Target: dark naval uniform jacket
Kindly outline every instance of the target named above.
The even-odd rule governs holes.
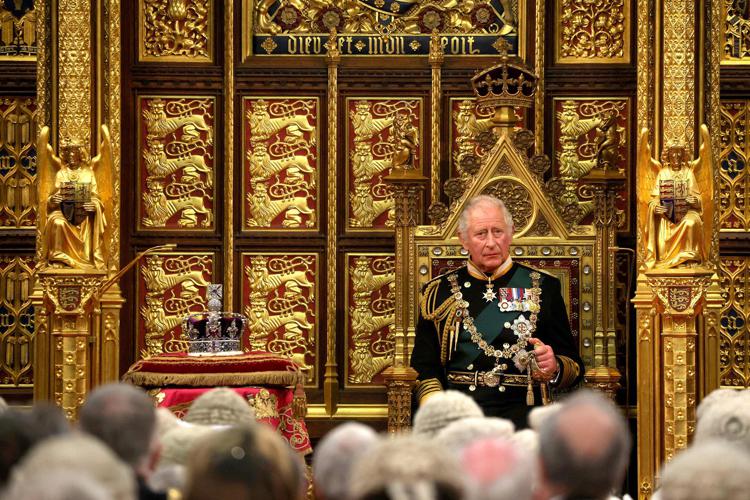
[[[468,312],[482,338],[495,349],[505,350],[517,344],[516,324],[530,319],[536,308],[536,328],[532,335],[551,347],[557,359],[559,372],[550,384],[554,387],[565,388],[576,385],[583,376],[584,369],[575,340],[572,335],[559,279],[548,274],[520,264],[508,261],[491,276],[479,279],[480,272],[470,263],[472,271],[466,266],[440,276],[427,283],[423,289],[411,365],[418,373],[416,395],[419,402],[433,392],[447,389],[458,390],[472,396],[488,416],[496,416],[512,419],[518,428],[526,427],[526,417],[532,406],[542,404],[541,384],[533,382],[533,402],[529,398],[527,370],[519,371],[511,356],[500,358],[500,372],[498,377],[486,377],[496,366],[496,358],[488,355],[473,341],[461,315],[465,310],[460,303],[464,301],[468,302]],[[490,301],[485,298],[488,282],[497,296]],[[524,349],[531,353],[535,347],[529,342]],[[538,307],[531,305],[533,295],[537,296]],[[452,282],[458,286],[461,297],[457,297]],[[532,292],[535,282],[538,286],[537,292]]]

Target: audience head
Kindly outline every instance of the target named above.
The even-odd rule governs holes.
[[[316,497],[326,500],[344,500],[349,499],[351,471],[353,464],[373,447],[378,441],[378,436],[371,428],[363,424],[355,422],[347,422],[337,427],[325,435],[316,448],[314,452],[312,464],[313,470],[313,480],[316,492]]]
[[[745,500],[750,490],[750,456],[746,451],[721,441],[712,442],[696,443],[678,455],[670,462],[664,466],[661,477],[661,488],[659,492],[661,500]]]
[[[750,398],[741,396],[734,397],[724,397],[720,399],[716,399],[708,406],[702,408],[701,416],[697,423],[695,435],[695,442],[700,443],[715,439],[720,439],[731,442],[741,447],[746,451],[750,453]]]
[[[512,443],[528,452],[533,456],[537,456],[539,449],[539,436],[537,432],[531,429],[523,429],[516,432],[509,438]]]
[[[186,465],[194,447],[204,436],[217,432],[217,428],[209,426],[197,425],[182,423],[178,423],[175,427],[166,432],[161,439],[162,443],[162,447],[159,459],[159,467],[171,465]]]
[[[7,403],[3,397],[1,395],[0,397],[0,415],[4,414],[8,409],[9,407]]]
[[[305,493],[305,484],[303,466],[301,459],[278,434],[265,425],[247,425],[225,429],[204,437],[196,445],[188,463],[187,486],[184,498],[188,500],[210,500],[218,498],[280,500],[301,500]]]
[[[719,404],[742,397],[743,395],[746,397],[745,391],[741,391],[736,389],[715,389],[701,400],[696,409],[696,417],[699,422],[704,414],[712,407]]]
[[[247,401],[233,390],[228,388],[217,388],[206,392],[193,401],[184,419],[188,423],[207,425],[249,425],[255,423],[255,413]]]
[[[158,454],[158,441],[155,434],[156,416],[153,401],[142,389],[123,383],[114,383],[101,386],[93,390],[80,411],[80,425],[81,429],[99,439],[112,449],[121,460],[145,475],[144,469],[150,468],[148,461]]]
[[[449,390],[436,393],[427,399],[419,408],[414,417],[413,434],[428,437],[433,437],[450,423],[463,418],[472,417],[484,417],[483,412],[476,402],[470,397],[458,391]]]
[[[536,483],[537,469],[533,455],[504,438],[488,438],[471,443],[462,453],[462,466],[467,475],[466,482],[469,500],[495,500],[500,499],[531,500],[533,493],[533,488]]]
[[[10,489],[23,488],[26,483],[44,482],[52,474],[83,474],[88,476],[106,490],[106,498],[117,500],[134,500],[136,496],[136,484],[133,473],[129,467],[118,459],[115,454],[100,441],[84,434],[70,433],[46,439],[34,447],[13,471]],[[11,498],[29,498],[23,496]]]
[[[622,481],[630,450],[630,440],[625,421],[613,404],[603,396],[592,391],[580,391],[567,399],[559,411],[545,419],[540,428],[540,458],[546,486],[552,494],[563,495],[567,498],[579,498],[596,499],[607,498],[611,490]]]
[[[409,436],[397,436],[391,439],[383,439],[354,465],[351,481],[351,499],[356,500],[417,500],[421,499],[442,500],[457,500],[463,497],[463,481],[458,460],[441,446],[425,436],[411,435]]]
[[[38,500],[110,500],[111,497],[107,489],[86,473],[78,470],[57,470],[44,475],[43,480],[14,480],[5,494],[4,498],[13,499]]]
[[[514,429],[514,425],[512,421],[505,419],[494,417],[469,417],[454,421],[439,431],[435,439],[437,443],[459,456],[467,446],[476,441],[488,438],[509,438],[513,435]]]
[[[545,420],[559,411],[562,407],[562,403],[557,402],[547,405],[534,407],[529,413],[528,418],[529,429],[530,428],[538,432]]]
[[[158,407],[156,410],[156,429],[155,431],[158,436],[163,436],[170,430],[177,426],[179,420],[175,414],[167,408],[163,407]]]

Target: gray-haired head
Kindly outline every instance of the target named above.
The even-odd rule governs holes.
[[[557,402],[547,405],[534,407],[529,413],[528,418],[529,427],[538,432],[545,420],[556,413],[562,408],[562,403]]]
[[[12,499],[41,500],[109,500],[111,497],[106,488],[89,475],[83,471],[71,469],[66,471],[58,470],[45,473],[42,480],[23,480],[24,474],[17,475],[8,487],[3,498]]]
[[[378,435],[369,426],[356,422],[347,422],[337,427],[325,435],[315,450],[312,462],[314,483],[316,491],[326,500],[347,500],[350,496],[350,488],[351,470],[354,464],[378,442]]]
[[[721,441],[711,441],[702,443],[696,443],[678,455],[663,468],[661,479],[660,499],[665,500],[745,500],[750,490],[750,455],[743,450]]]
[[[101,441],[83,433],[70,433],[46,439],[33,448],[13,472],[13,482],[27,482],[46,481],[49,474],[56,473],[81,473],[90,477],[107,491],[107,498],[117,500],[131,500],[136,498],[136,482],[133,472],[129,466],[118,459],[116,455]],[[27,497],[12,497],[16,498],[29,498]]]
[[[474,210],[480,207],[495,207],[502,213],[507,227],[512,234],[514,230],[513,218],[503,201],[493,196],[485,195],[479,195],[468,200],[459,217],[458,224],[458,233],[464,235],[468,227],[468,221],[469,217]]]
[[[147,460],[156,445],[155,429],[156,425],[156,415],[153,400],[140,388],[124,383],[113,383],[97,387],[88,397],[80,412],[80,426],[82,430],[98,438],[113,450],[118,457],[132,467],[138,467]]]
[[[469,417],[484,417],[483,411],[472,398],[461,392],[452,390],[447,390],[430,396],[419,408],[414,416],[413,433],[419,435],[434,437],[442,429],[456,420]]]
[[[398,499],[407,500],[438,499],[450,500],[463,498],[463,481],[458,460],[442,447],[426,437],[414,435],[403,435],[380,441],[353,466],[351,484],[351,499],[356,500],[368,498]]]
[[[623,478],[631,444],[629,433],[623,417],[612,403],[605,397],[593,391],[582,390],[576,393],[566,400],[559,411],[545,419],[540,428],[540,457],[548,487],[564,496],[595,499],[607,498],[611,490],[617,486]]]
[[[187,422],[204,425],[250,425],[255,424],[255,411],[243,397],[230,388],[215,388],[201,395],[193,401],[184,419]]]
[[[526,450],[515,446],[511,441],[501,438],[491,438],[477,441],[468,446],[462,454],[462,467],[466,474],[467,500],[488,500],[501,499],[530,500],[533,496],[533,491],[537,481],[538,471],[533,455]]]
[[[743,448],[750,453],[750,398],[738,396],[714,401],[710,406],[704,408],[700,418],[697,423],[694,442],[699,443],[717,439],[731,442]]]
[[[454,421],[442,429],[435,438],[436,442],[452,452],[457,456],[461,455],[466,447],[477,441],[492,438],[499,438],[510,439],[514,431],[514,425],[512,421],[506,419],[494,417],[468,417]]]

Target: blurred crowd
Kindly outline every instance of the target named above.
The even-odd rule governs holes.
[[[511,421],[484,416],[474,401],[460,392],[446,391],[429,398],[415,414],[412,431],[397,435],[382,435],[360,422],[345,422],[324,436],[316,446],[309,467],[277,432],[256,420],[249,402],[230,389],[220,388],[205,393],[193,402],[183,419],[176,418],[168,409],[155,409],[153,400],[142,389],[125,384],[110,384],[94,389],[81,409],[78,422],[72,427],[55,405],[40,403],[29,409],[8,408],[0,398],[0,499],[60,500],[211,499],[303,500],[310,497],[325,500],[594,500],[620,497],[633,441],[621,412],[601,394],[582,389],[554,404],[534,409],[529,418],[530,429],[515,430]],[[662,500],[730,500],[750,497],[750,391],[716,390],[699,404],[693,443],[662,468],[655,498]]]

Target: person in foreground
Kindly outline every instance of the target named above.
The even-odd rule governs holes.
[[[486,415],[511,419],[518,429],[527,427],[527,414],[533,406],[542,404],[549,385],[561,388],[575,386],[583,375],[583,365],[570,327],[559,280],[551,275],[514,262],[509,255],[514,229],[512,218],[502,201],[494,197],[482,195],[469,200],[459,219],[458,238],[470,257],[465,266],[440,276],[427,283],[423,290],[411,365],[418,373],[416,395],[420,404],[436,392],[448,389],[460,390],[474,398]]]

